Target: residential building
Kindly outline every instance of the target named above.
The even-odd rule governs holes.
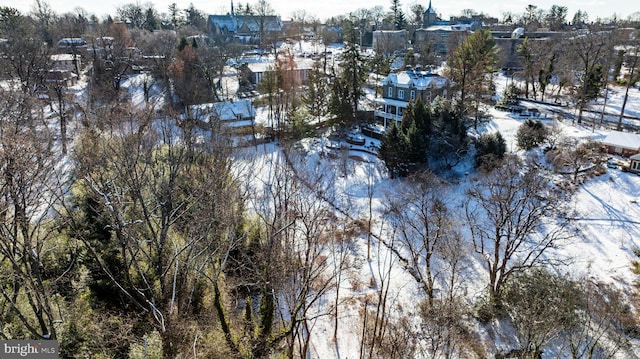
[[[211,127],[213,123],[218,121],[228,127],[235,129],[250,127],[254,125],[256,115],[256,111],[252,104],[251,100],[246,99],[237,100],[218,102],[192,106],[190,109],[194,118],[200,121],[204,127]]]
[[[634,173],[639,174],[640,174],[640,154],[637,154],[630,157],[630,161],[629,170]]]
[[[253,88],[257,87],[268,72],[274,71],[276,64],[272,59],[265,57],[253,62],[252,59],[246,59],[240,67],[239,70],[241,78],[246,78]],[[290,68],[281,68],[288,74],[288,78],[293,82],[295,86],[300,86],[305,84],[308,78],[308,72],[313,69],[315,60],[308,58],[301,58],[295,57]]]
[[[45,82],[48,86],[50,85],[56,87],[69,87],[74,85],[77,83],[78,75],[71,71],[61,70],[49,70],[45,75]]]
[[[382,80],[382,98],[378,98],[374,100],[375,104],[374,116],[377,122],[381,123],[386,127],[394,121],[397,123],[401,122],[403,112],[410,102],[415,103],[419,98],[422,103],[430,103],[438,96],[447,98],[449,95],[448,90],[450,86],[450,81],[445,77],[426,71],[422,71],[418,68],[395,73],[390,74]]]
[[[85,40],[81,38],[63,38],[58,41],[57,45],[57,49],[59,53],[74,53],[72,54],[81,53],[86,53],[87,49],[87,44]]]
[[[82,67],[82,56],[79,54],[55,54],[50,56],[51,61],[53,70],[64,71],[68,71],[77,73]]]
[[[210,15],[208,19],[208,26],[211,36],[220,38],[223,37],[228,41],[235,41],[247,44],[258,44],[265,40],[261,37],[279,38],[283,38],[283,24],[280,16],[270,15],[235,15],[233,8],[233,2],[231,2],[231,12],[226,15]]]
[[[630,157],[639,153],[640,153],[640,134],[616,131],[612,131],[602,140],[602,144],[606,147],[608,153],[626,157]]]

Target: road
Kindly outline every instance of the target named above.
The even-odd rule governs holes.
[[[564,120],[570,120],[573,122],[577,121],[577,109],[550,103],[521,98],[520,102],[529,108],[535,108],[539,110],[541,114],[551,117],[560,118]],[[583,122],[589,124],[593,124],[594,119],[599,127],[603,126],[613,130],[617,129],[619,118],[619,114],[606,113],[602,118],[600,111],[585,109],[583,112]],[[624,131],[631,132],[640,132],[640,118],[629,116],[624,116],[622,125]]]

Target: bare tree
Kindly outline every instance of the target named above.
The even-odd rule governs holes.
[[[418,307],[422,323],[421,330],[417,336],[422,339],[424,350],[434,356],[442,355],[449,357],[467,349],[464,344],[469,334],[463,323],[465,307],[461,298],[463,281],[462,277],[469,252],[467,251],[455,217],[448,207],[447,194],[441,179],[427,171],[418,173],[411,177],[405,187],[396,193],[390,201],[388,212],[395,224],[397,240],[397,249],[399,253],[406,253],[405,264],[408,273],[412,275],[426,295],[426,299]]]
[[[622,104],[618,121],[617,128],[618,132],[622,130],[622,122],[624,115],[625,110],[628,99],[628,95],[630,87],[634,85],[637,81],[638,76],[637,76],[636,72],[640,63],[640,55],[639,51],[640,47],[640,41],[637,36],[638,32],[636,30],[636,35],[632,41],[632,43],[629,47],[625,53],[627,59],[626,64],[629,70],[629,77],[625,89],[625,93]]]
[[[475,186],[469,189],[466,210],[467,221],[470,227],[474,251],[481,256],[488,273],[488,291],[490,303],[497,306],[500,302],[503,288],[510,276],[527,268],[551,261],[542,256],[548,249],[559,244],[566,236],[563,230],[563,221],[557,217],[560,213],[560,193],[552,187],[550,182],[534,164],[529,163],[523,172],[520,160],[513,156],[506,156],[502,166],[482,176]]]
[[[16,91],[12,92],[0,90],[0,169],[0,213],[2,219],[0,229],[0,280],[3,284],[0,288],[0,322],[5,323],[18,322],[23,332],[3,333],[2,335],[51,339],[57,338],[56,324],[61,318],[55,310],[57,299],[54,295],[56,282],[64,278],[66,271],[55,270],[59,262],[69,265],[65,260],[56,256],[65,254],[57,249],[57,229],[52,216],[62,202],[62,175],[56,167],[56,158],[53,151],[53,137],[43,119],[36,112],[29,96]]]
[[[594,141],[580,142],[566,138],[560,140],[560,142],[557,147],[546,154],[547,159],[553,164],[556,170],[562,173],[567,172],[571,174],[573,182],[577,182],[579,175],[592,169],[597,169],[602,162],[606,161],[606,154],[600,144]]]
[[[39,38],[36,29],[29,18],[22,15],[17,9],[0,7],[0,34],[8,39],[5,51],[7,55],[0,58],[0,62],[3,74],[9,78],[16,80],[18,85],[23,93],[32,93],[36,85],[42,83],[44,79],[46,71],[50,68],[49,48],[43,39]]]
[[[505,288],[504,303],[507,312],[512,320],[524,357],[529,358],[537,357],[542,353],[542,349],[552,341],[557,339],[566,328],[572,327],[576,322],[576,313],[579,309],[581,294],[577,284],[567,278],[550,273],[542,269],[535,269],[522,273],[518,273],[510,278]]]
[[[585,358],[612,358],[630,348],[629,338],[627,330],[637,325],[637,321],[632,314],[623,294],[611,285],[594,281],[590,279],[583,279],[579,285],[581,295],[577,311],[572,313],[575,317],[572,325],[568,327],[567,341],[568,347],[562,348],[569,351],[572,359]]]
[[[582,123],[582,116],[586,105],[592,96],[590,92],[591,85],[590,80],[595,74],[598,66],[602,64],[608,54],[609,45],[611,40],[611,33],[595,31],[590,31],[586,33],[579,33],[575,32],[566,42],[572,56],[574,56],[576,68],[574,70],[579,83],[575,95],[578,106],[578,123]]]
[[[401,247],[400,252],[408,252],[407,267],[409,272],[416,280],[422,288],[427,297],[427,306],[433,305],[436,294],[440,289],[437,284],[439,280],[448,283],[449,273],[445,273],[439,263],[444,260],[444,246],[447,241],[460,242],[456,239],[461,235],[456,231],[452,215],[444,202],[443,189],[439,179],[430,172],[420,172],[411,177],[407,187],[391,200],[388,212],[394,217],[397,224],[398,243]]]
[[[189,341],[179,332],[180,322],[199,312],[194,303],[200,302],[202,293],[197,290],[202,284],[218,277],[228,252],[235,244],[235,231],[242,207],[236,185],[229,173],[229,161],[224,153],[225,147],[217,138],[206,141],[198,148],[188,148],[185,143],[193,144],[171,119],[152,121],[153,111],[144,115],[131,111],[127,119],[113,124],[114,132],[100,132],[92,122],[79,138],[76,147],[75,159],[80,187],[92,203],[92,217],[100,218],[114,240],[104,243],[87,235],[86,221],[77,220],[73,223],[74,233],[85,245],[95,262],[126,301],[148,316],[162,335],[164,356],[174,357]]]

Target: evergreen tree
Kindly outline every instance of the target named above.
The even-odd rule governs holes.
[[[489,134],[483,134],[476,145],[476,166],[488,170],[498,167],[503,158],[506,151],[506,142],[500,132]]]
[[[332,89],[332,97],[330,109],[333,114],[340,120],[350,121],[355,120],[358,112],[358,104],[360,99],[363,94],[363,87],[368,73],[364,62],[357,47],[358,41],[353,22],[345,21],[345,49],[343,54],[342,71],[335,77]],[[349,110],[345,107],[349,104]]]
[[[597,99],[599,95],[605,79],[605,69],[602,64],[598,64],[589,71],[585,79],[581,85],[586,87],[585,92],[584,101],[587,102]]]
[[[529,150],[538,146],[543,143],[546,139],[547,135],[547,131],[546,129],[540,120],[527,119],[518,129],[516,137],[518,146],[519,147],[525,150]]]
[[[331,86],[331,92],[329,100],[329,110],[334,117],[337,123],[347,123],[354,120],[354,113],[353,115],[350,99],[350,93],[346,81],[341,77],[335,77]]]
[[[188,42],[186,38],[187,37],[181,37],[180,41],[177,48],[179,52],[180,51],[183,51],[185,47],[189,46],[188,45]]]
[[[308,72],[307,86],[302,98],[303,101],[309,113],[313,116],[317,117],[322,115],[328,101],[326,95],[330,90],[326,74],[322,72],[319,63],[316,63],[312,69]]]
[[[173,4],[170,4],[168,9],[169,11],[169,20],[175,30],[176,29],[181,25],[180,13],[180,9],[179,11],[176,3],[171,3]]]
[[[407,25],[407,22],[403,12],[401,9],[400,1],[398,0],[392,0],[392,4],[391,9],[393,14],[394,22],[394,26],[396,30],[401,30],[406,29]]]
[[[480,105],[492,92],[494,88],[493,79],[491,75],[495,69],[498,59],[495,41],[489,30],[481,29],[468,36],[453,52],[447,61],[447,74],[454,85],[454,90],[456,90],[458,95],[458,110],[463,116],[468,114],[472,109],[475,117],[474,128],[477,128],[480,115]]]
[[[143,28],[149,31],[153,31],[158,29],[159,27],[159,21],[157,18],[155,11],[153,7],[149,7],[146,12],[146,17],[143,26]]]
[[[408,174],[407,163],[408,148],[406,138],[398,126],[394,122],[384,135],[381,144],[378,155],[384,162],[391,175],[391,177],[404,176]]]

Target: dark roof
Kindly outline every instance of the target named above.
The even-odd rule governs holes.
[[[260,25],[264,24],[265,31],[274,32],[282,31],[283,25],[280,17],[275,15],[265,16],[258,16],[244,15],[240,16],[230,15],[209,15],[209,21],[212,27],[215,27],[230,33],[234,33],[243,28],[252,32],[256,32],[260,31]]]

